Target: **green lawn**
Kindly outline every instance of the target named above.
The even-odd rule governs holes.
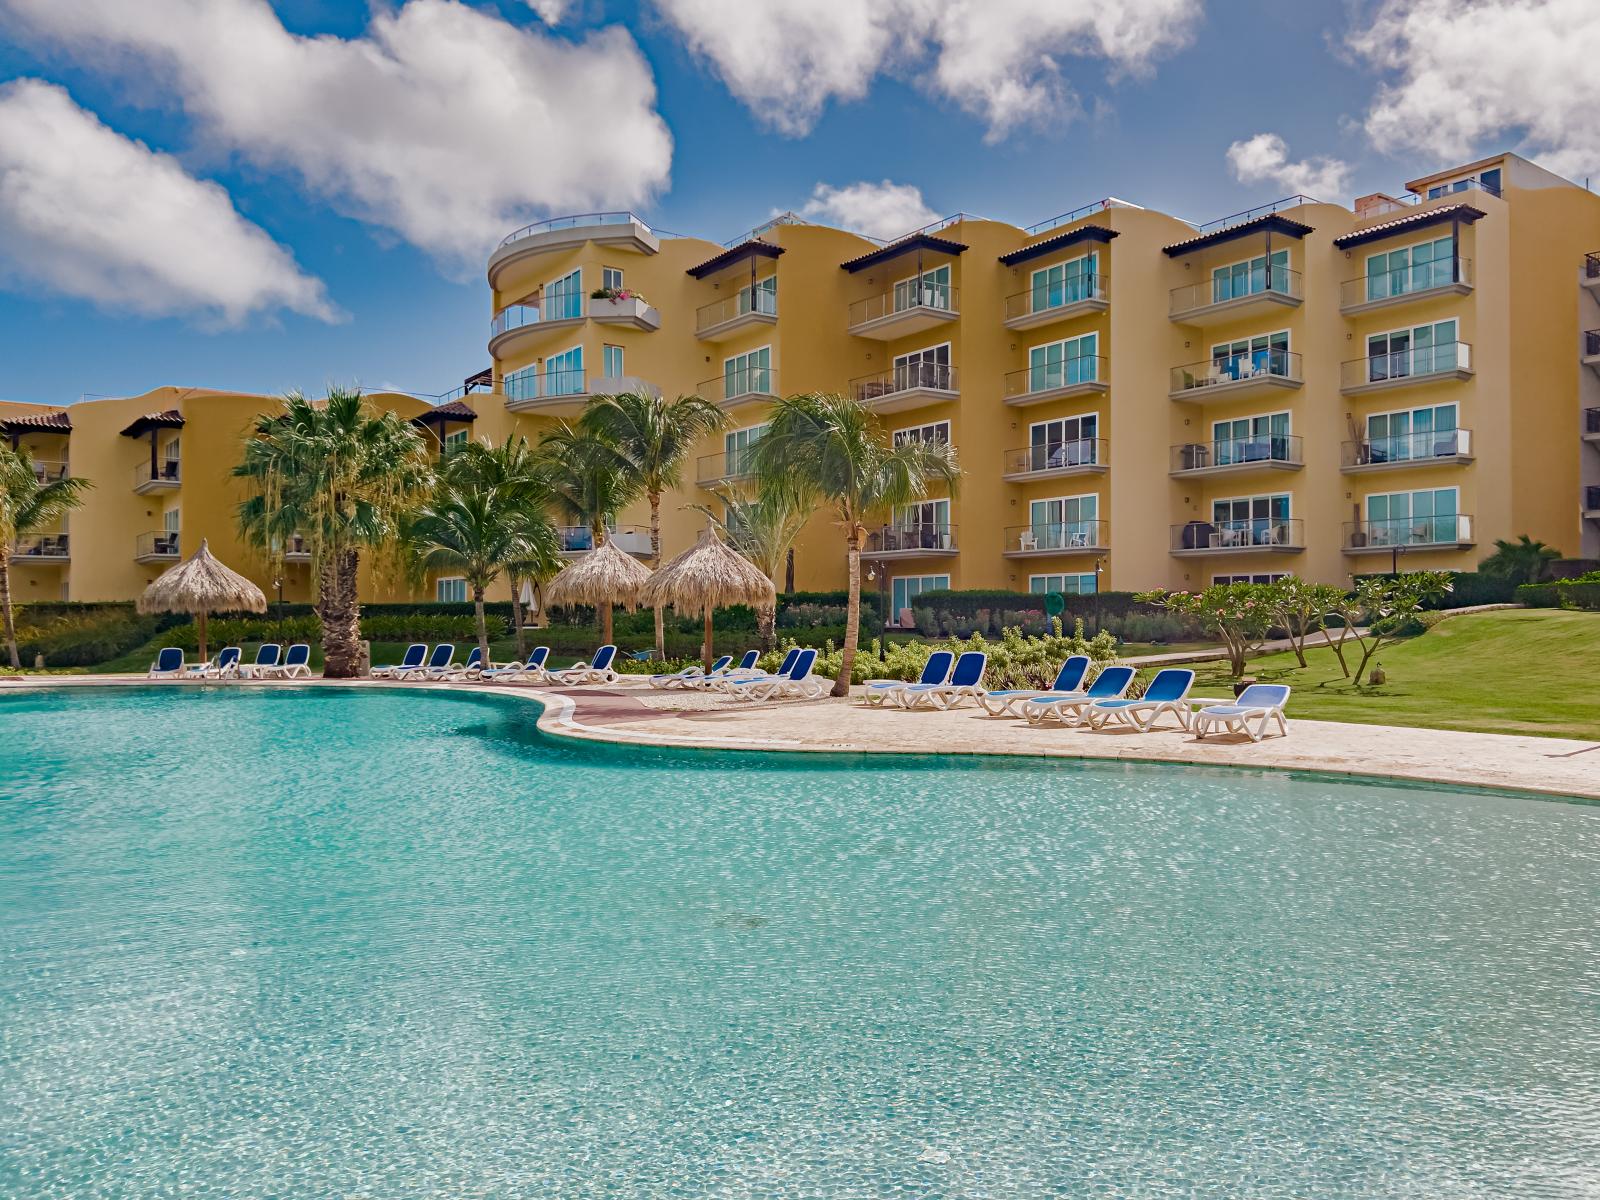
[[[1274,654],[1251,660],[1246,671],[1261,681],[1290,683],[1295,689],[1289,704],[1290,717],[1358,723],[1404,725],[1443,729],[1600,739],[1600,613],[1547,610],[1503,610],[1448,618],[1421,636],[1387,645],[1374,660],[1382,665],[1388,680],[1380,688],[1357,687],[1343,677],[1331,649],[1308,650],[1309,667],[1300,669],[1291,653]],[[1197,666],[1196,695],[1226,694],[1230,684],[1225,663]],[[1359,658],[1346,651],[1353,669]]]

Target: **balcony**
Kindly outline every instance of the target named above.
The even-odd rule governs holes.
[[[1172,555],[1183,557],[1245,553],[1300,553],[1305,547],[1303,520],[1254,518],[1213,522],[1197,520],[1170,527]]]
[[[1378,274],[1348,280],[1341,283],[1341,313],[1348,316],[1448,295],[1467,295],[1473,290],[1471,259],[1450,258],[1417,264]]]
[[[1063,441],[1050,442],[1003,452],[1002,479],[1013,482],[1101,474],[1108,470],[1109,462],[1108,442],[1104,439],[1074,439]]]
[[[717,404],[727,412],[748,404],[770,402],[778,397],[776,371],[770,368],[748,367],[733,370],[701,383],[698,390],[701,396]]]
[[[698,457],[696,467],[696,483],[701,488],[712,489],[725,484],[744,481],[754,477],[754,446],[730,453],[722,452]]]
[[[532,256],[560,250],[568,250],[588,243],[650,255],[659,252],[659,238],[674,236],[652,228],[631,212],[598,212],[552,218],[523,227],[508,235],[490,257],[488,268],[489,285],[493,287],[500,272],[512,263]]]
[[[1414,385],[1465,379],[1472,377],[1471,346],[1462,341],[1377,355],[1341,363],[1341,392],[1347,395],[1362,394]]]
[[[133,477],[133,492],[141,495],[176,490],[180,485],[180,460],[176,458],[167,458],[153,464],[147,461],[140,463],[135,469]]]
[[[290,537],[284,548],[282,557],[285,563],[296,564],[310,563],[312,555],[310,547],[303,535],[296,533]]]
[[[67,475],[68,465],[65,461],[40,459],[34,458],[32,462],[35,478],[40,485],[45,485],[60,480]]]
[[[745,330],[759,326],[774,326],[777,321],[777,293],[769,289],[746,285],[733,295],[700,307],[696,312],[696,337],[701,340],[715,343],[732,337]]]
[[[1581,281],[1584,286],[1593,289],[1600,288],[1600,250],[1585,255],[1581,277]]]
[[[958,380],[955,368],[947,364],[929,363],[898,364],[891,372],[852,379],[849,386],[856,399],[874,413],[891,413],[956,399],[959,395]]]
[[[873,558],[913,558],[947,556],[957,554],[956,526],[945,523],[919,522],[885,526],[868,532],[862,553]]]
[[[1341,449],[1341,471],[1345,473],[1360,473],[1442,465],[1457,465],[1473,462],[1472,431],[1467,429],[1450,429],[1344,442]]]
[[[1600,330],[1590,330],[1583,333],[1583,344],[1581,361],[1600,374]]]
[[[1098,519],[1061,522],[1042,522],[1006,527],[1003,534],[1002,555],[1009,558],[1103,554],[1109,547],[1109,523]]]
[[[661,321],[659,312],[640,296],[629,294],[621,296],[590,296],[587,306],[587,314],[590,320],[599,324],[621,326],[647,331],[659,330]]]
[[[134,556],[135,563],[152,563],[176,561],[180,558],[180,534],[176,531],[156,531],[137,535]]]
[[[1004,303],[1004,328],[1021,331],[1085,315],[1103,312],[1109,308],[1109,277],[1101,275],[1087,275],[1074,278],[1057,287],[1042,287],[1007,296]]]
[[[1443,515],[1345,523],[1344,528],[1343,549],[1346,554],[1395,553],[1413,549],[1463,549],[1475,544],[1472,528],[1472,517],[1464,514]]]
[[[575,328],[583,323],[585,316],[582,297],[576,294],[548,298],[545,302],[511,305],[497,313],[491,321],[488,352],[497,357],[507,355],[522,346],[537,342],[542,334]]]
[[[1109,360],[1102,356],[1086,355],[1053,363],[1009,372],[1004,376],[1003,399],[1007,405],[1022,407],[1054,400],[1102,394],[1109,388]]]
[[[1588,485],[1583,488],[1582,498],[1583,516],[1588,519],[1600,520],[1600,486]]]
[[[1269,471],[1294,471],[1303,468],[1303,440],[1300,436],[1264,434],[1257,437],[1225,439],[1176,445],[1170,448],[1170,475],[1177,477],[1193,477],[1248,474]]]
[[[625,552],[640,557],[651,557],[651,542],[649,528],[641,526],[627,525],[608,529],[606,540]],[[562,526],[557,528],[561,554],[565,557],[576,557],[595,549],[595,542],[592,530],[586,526]]]
[[[27,536],[18,538],[8,560],[13,565],[42,565],[68,562],[70,558],[69,551],[69,535],[65,533],[54,533]]]
[[[1173,367],[1170,372],[1169,396],[1172,400],[1190,403],[1202,403],[1256,397],[1278,390],[1294,390],[1303,386],[1301,354],[1279,349],[1265,349],[1215,357],[1210,360]]]
[[[1583,431],[1582,436],[1585,441],[1600,443],[1600,407],[1591,407],[1584,410],[1583,417]]]
[[[851,335],[888,341],[916,334],[955,321],[959,315],[959,295],[955,288],[943,284],[925,283],[921,287],[905,286],[852,303],[848,308],[847,330]]]
[[[501,382],[506,408],[509,412],[559,416],[569,416],[579,414],[593,395],[607,395],[630,391],[647,390],[649,385],[635,377],[599,377],[591,381],[586,370],[569,368],[526,373],[503,378]]]
[[[1196,326],[1204,326],[1254,316],[1264,316],[1297,307],[1302,303],[1302,280],[1300,272],[1277,266],[1269,274],[1263,266],[1252,271],[1247,280],[1237,282],[1230,279],[1206,280],[1172,289],[1169,295],[1169,318],[1173,321]]]

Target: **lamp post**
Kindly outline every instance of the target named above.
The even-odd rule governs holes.
[[[878,584],[879,633],[878,637],[880,662],[886,662],[887,618],[888,614],[886,593],[887,581],[886,571],[881,569],[879,563],[871,562],[868,568],[868,582],[876,580]]]
[[[1095,634],[1098,635],[1101,630],[1103,618],[1101,595],[1102,588],[1101,583],[1104,570],[1104,559],[1099,557],[1096,561],[1094,572],[1095,578],[1095,593],[1096,597],[1095,608]]]

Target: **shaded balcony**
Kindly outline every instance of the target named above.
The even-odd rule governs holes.
[[[891,413],[956,399],[959,395],[957,370],[948,364],[918,362],[899,364],[889,372],[860,377],[849,381],[850,391],[860,403],[874,412]]]
[[[1341,450],[1341,470],[1346,474],[1441,465],[1465,464],[1473,461],[1472,432],[1466,428],[1422,432],[1343,442]]]
[[[1387,553],[1412,549],[1463,549],[1475,544],[1471,515],[1463,514],[1442,515],[1349,522],[1344,525],[1343,549],[1346,554]]]
[[[17,539],[9,556],[9,562],[13,565],[42,565],[69,562],[69,535],[64,532],[25,536]]]
[[[703,341],[718,342],[732,337],[745,330],[759,326],[776,325],[778,312],[778,299],[775,289],[746,285],[734,294],[696,309],[696,337]]]
[[[1341,285],[1341,313],[1351,315],[1449,295],[1465,295],[1473,290],[1471,259],[1454,257],[1413,264],[1401,268],[1344,281]]]
[[[1098,554],[1106,552],[1109,546],[1109,523],[1101,520],[1078,520],[1058,522],[1039,522],[1004,527],[1001,553],[1007,558],[1021,558],[1060,555]]]
[[[722,452],[701,456],[697,459],[695,476],[698,487],[710,489],[724,484],[744,481],[754,477],[755,447],[750,446],[733,452]]]
[[[959,317],[959,295],[957,289],[947,284],[924,280],[919,285],[914,281],[850,304],[847,315],[847,331],[852,335],[886,341],[898,339],[954,322]]]
[[[165,530],[138,534],[135,543],[134,561],[138,563],[149,563],[175,561],[180,557],[180,534],[176,531]]]
[[[35,477],[40,485],[48,484],[64,478],[68,472],[68,465],[66,461],[35,458],[31,460]]]
[[[303,535],[297,533],[291,535],[284,547],[282,556],[284,562],[294,564],[302,564],[311,562],[311,547]]]
[[[1588,519],[1600,520],[1600,486],[1588,485],[1582,489],[1582,508],[1583,516]]]
[[[510,305],[492,317],[487,349],[490,354],[497,357],[506,356],[521,347],[538,341],[541,334],[573,329],[582,324],[585,318],[584,298],[578,292],[548,297],[534,302]]]
[[[1056,400],[1106,393],[1109,386],[1109,359],[1096,355],[1085,355],[1007,372],[1003,382],[1003,400],[1008,405],[1020,407]]]
[[[1203,280],[1172,289],[1169,294],[1169,316],[1171,320],[1191,325],[1202,326],[1254,316],[1265,316],[1297,307],[1302,303],[1302,277],[1300,272],[1277,264],[1269,271],[1263,263],[1254,267],[1241,278],[1228,277]]]
[[[1583,431],[1582,436],[1585,441],[1600,442],[1600,407],[1591,407],[1584,410],[1583,417]]]
[[[1104,439],[1083,438],[1043,443],[1003,452],[1002,478],[1011,482],[1100,474],[1106,473],[1109,466],[1108,442]]]
[[[748,404],[770,402],[778,397],[777,373],[774,369],[765,367],[741,367],[702,382],[698,389],[699,395],[726,410],[732,410]]]
[[[137,495],[176,490],[180,485],[180,459],[173,457],[168,457],[151,462],[145,461],[138,464],[133,472],[133,490]]]
[[[1007,296],[1004,302],[1004,327],[1014,330],[1026,330],[1088,314],[1103,312],[1109,308],[1109,277],[1102,275],[1082,275],[1067,279],[1053,286],[1045,285]]]
[[[1172,400],[1196,403],[1257,396],[1277,390],[1293,390],[1303,386],[1301,354],[1280,349],[1262,349],[1218,356],[1209,360],[1172,367],[1170,372],[1169,395]]]
[[[648,527],[633,525],[621,525],[608,530],[606,540],[625,552],[638,557],[649,557],[651,553],[650,533]],[[595,549],[595,540],[593,532],[588,526],[559,526],[557,530],[561,554],[566,557],[576,557]]]
[[[1580,279],[1583,285],[1592,289],[1600,288],[1600,251],[1585,253]]]
[[[1359,394],[1419,384],[1468,379],[1472,376],[1471,346],[1463,342],[1450,342],[1437,345],[1385,353],[1341,363],[1341,393]]]
[[[873,558],[910,558],[953,555],[957,553],[956,528],[952,523],[913,522],[882,526],[868,531],[862,553]]]
[[[1195,520],[1170,527],[1171,553],[1177,556],[1198,556],[1239,553],[1296,553],[1304,551],[1304,520],[1291,518],[1262,518],[1214,521]]]
[[[1182,477],[1247,474],[1268,471],[1294,471],[1303,468],[1303,439],[1298,435],[1262,434],[1256,436],[1187,443],[1171,446],[1169,474]]]
[[[1600,374],[1600,329],[1584,331],[1582,338],[1582,344],[1581,361]]]
[[[563,368],[552,370],[522,373],[502,378],[501,385],[507,411],[515,413],[535,413],[560,416],[575,415],[580,412],[593,394],[586,370],[579,368]]]

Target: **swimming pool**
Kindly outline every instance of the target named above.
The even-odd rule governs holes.
[[[1229,771],[1008,760],[778,756],[597,747],[540,736],[526,700],[413,690],[168,688],[0,693],[0,1196],[21,1197],[275,1196],[938,1196],[1571,1197],[1600,1190],[1600,807],[1513,797]]]

